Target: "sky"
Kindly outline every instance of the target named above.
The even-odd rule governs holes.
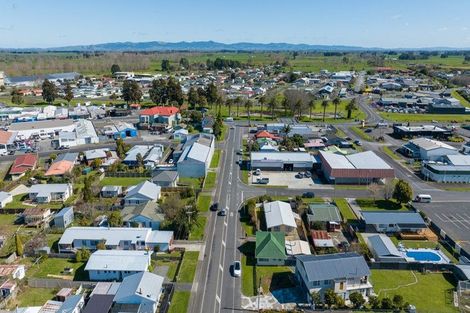
[[[470,48],[470,0],[396,0],[392,1],[372,0],[194,0],[78,0],[0,0],[0,48],[55,47],[125,41],[164,41],[168,42],[213,40],[226,43],[243,42],[256,42],[263,43],[276,42],[392,48],[453,47],[460,48]]]

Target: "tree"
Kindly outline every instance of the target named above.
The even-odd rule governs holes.
[[[180,107],[184,102],[184,97],[180,83],[173,77],[168,78],[167,87],[168,100],[171,102],[176,102]]]
[[[391,299],[387,297],[385,297],[381,299],[381,308],[385,310],[388,310],[393,309],[393,304]]]
[[[116,140],[116,152],[119,158],[122,159],[126,156],[125,155],[129,149],[129,147],[124,141],[122,138],[120,138]]]
[[[295,112],[299,113],[298,114],[298,119],[300,119],[302,115],[302,104],[303,106],[302,100],[298,99],[295,104],[294,107],[295,105]]]
[[[402,309],[404,305],[404,300],[402,295],[397,294],[393,296],[392,300],[393,304],[396,309]]]
[[[290,125],[289,124],[285,124],[282,129],[281,132],[283,135],[284,133],[284,138],[287,138],[289,133],[290,133],[292,129]]]
[[[212,108],[212,104],[216,103],[218,96],[218,90],[217,86],[213,83],[210,83],[207,87],[206,94],[205,92],[208,103],[211,105]]]
[[[182,57],[181,59],[180,57],[179,63],[180,67],[186,70],[188,70],[190,68],[190,64],[187,58]]]
[[[95,169],[96,169],[100,168],[103,162],[102,159],[96,158],[98,159],[94,159],[92,163],[92,167]]]
[[[409,183],[403,179],[399,179],[395,186],[393,194],[393,198],[395,198],[400,204],[404,203],[408,203],[412,198],[412,189]]]
[[[122,97],[124,101],[128,104],[130,103],[128,102],[140,102],[143,94],[139,85],[136,81],[132,81],[126,80],[123,84],[122,93]]]
[[[45,79],[42,85],[42,96],[44,100],[45,101],[50,104],[52,104],[57,97],[57,89],[55,85],[47,79]]]
[[[392,179],[387,178],[385,181],[383,189],[384,199],[387,200],[391,199],[392,198],[395,186],[395,179],[392,178]]]
[[[269,109],[271,113],[271,119],[274,120],[275,116],[276,103],[277,105],[275,97],[274,97],[270,99],[267,104]]]
[[[91,176],[87,176],[89,177],[85,177],[84,182],[83,191],[82,189],[83,199],[85,202],[89,202],[92,198],[93,196],[91,186],[92,188],[92,180]]]
[[[158,104],[163,104],[163,105],[167,103],[169,99],[168,92],[167,84],[167,80],[163,79],[157,79],[159,80],[154,80],[153,79],[151,88],[149,90],[149,96],[153,103]]]
[[[15,88],[13,88],[13,90],[11,92],[11,102],[14,104],[19,105],[23,103],[24,101],[22,94]]]
[[[327,289],[325,292],[324,297],[324,301],[326,305],[330,308],[333,306],[338,304],[338,296],[334,291],[333,289]]]
[[[114,211],[110,213],[107,218],[109,226],[113,227],[117,227],[121,226],[123,221],[122,218],[121,213],[118,211]]]
[[[321,300],[321,296],[319,292],[313,292],[310,294],[312,302],[315,306],[315,308],[321,307],[323,304]]]
[[[89,250],[82,247],[82,248],[77,251],[75,257],[76,262],[84,262],[88,261],[88,260],[90,256],[91,255]]]
[[[228,116],[231,116],[231,112],[234,101],[233,99],[229,98],[227,100],[226,98],[225,105],[227,106],[228,110]]]
[[[235,102],[237,110],[237,117],[239,117],[239,108],[242,101],[242,99],[239,95],[235,100]]]
[[[17,256],[22,257],[24,253],[24,245],[21,238],[20,237],[18,233],[16,233],[15,236],[16,252]]]
[[[341,102],[339,98],[340,97],[336,97],[333,99],[334,109],[334,119],[337,119],[337,108],[338,106]]]
[[[362,307],[365,303],[366,302],[362,294],[358,292],[352,292],[349,296],[349,300],[350,300],[354,307],[358,309]]]
[[[196,88],[192,87],[189,89],[188,96],[188,102],[190,105],[193,110],[199,102],[199,96]]]
[[[70,106],[70,102],[74,97],[71,85],[69,84],[71,83],[67,83],[65,89],[65,93],[64,98]]]
[[[217,139],[221,139],[221,138],[223,131],[223,121],[221,116],[219,112],[214,122],[213,128],[213,132],[214,136],[216,136]]]
[[[161,67],[162,71],[164,71],[169,72],[171,68],[170,63],[171,62],[167,59],[163,59],[161,62]]]
[[[104,241],[100,241],[96,246],[96,249],[99,250],[106,250],[106,246]]]
[[[247,112],[248,117],[249,125],[251,125],[251,109],[253,105],[253,104],[252,100],[247,100],[244,105]]]
[[[193,200],[190,203],[186,204],[180,198],[179,194],[174,194],[165,198],[165,201],[161,205],[162,210],[165,216],[167,226],[175,230],[176,234],[178,234],[180,238],[186,237],[194,226],[198,225],[199,222],[198,217],[199,213]]]
[[[263,106],[267,103],[267,99],[265,95],[264,95],[259,98],[260,110],[260,119],[264,118],[263,117]]]
[[[356,104],[356,100],[354,97],[346,106],[347,114],[347,118],[350,119],[351,119],[352,113],[352,111],[356,111],[358,109]]]
[[[114,74],[117,72],[120,72],[121,70],[119,65],[117,64],[113,64],[111,67],[111,73]]]
[[[312,112],[316,107],[316,103],[314,99],[311,99],[308,103],[309,111],[309,116],[311,120],[312,118]]]
[[[321,105],[323,109],[323,122],[325,122],[326,110],[329,105],[329,101],[327,100],[323,100],[321,104]]]
[[[371,295],[370,295],[368,300],[369,304],[372,309],[379,309],[380,307],[380,302],[377,296]]]
[[[371,193],[374,201],[375,201],[379,194],[381,190],[381,188],[378,184],[373,182],[374,183],[369,184],[368,189]]]

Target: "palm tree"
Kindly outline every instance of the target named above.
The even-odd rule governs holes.
[[[235,100],[237,109],[237,117],[239,117],[239,108],[242,101],[242,99],[239,95]]]
[[[250,111],[253,105],[253,102],[251,100],[247,100],[245,103],[245,108],[247,111],[248,119],[250,127],[251,125],[251,113]]]
[[[346,106],[347,114],[347,118],[350,119],[351,119],[352,113],[352,111],[354,111],[358,109],[356,105],[356,100],[354,97]]]
[[[329,105],[329,101],[327,100],[323,100],[321,104],[321,105],[323,108],[323,122],[325,122],[326,110]]]
[[[233,103],[233,99],[228,98],[227,100],[226,98],[225,105],[227,106],[228,110],[228,116],[231,116],[231,111]]]
[[[264,95],[259,98],[260,110],[260,117],[261,121],[263,117],[263,105],[267,103],[267,99],[265,95]]]
[[[309,110],[309,116],[311,120],[312,118],[312,111],[315,109],[316,105],[315,100],[313,99],[311,99],[308,104]]]
[[[284,138],[288,138],[287,137],[291,130],[292,129],[290,125],[289,124],[285,124],[281,131],[284,135]]]
[[[341,101],[340,101],[339,97],[335,97],[333,100],[334,108],[334,119],[338,118],[337,117],[337,108]]]
[[[267,105],[271,112],[271,116],[272,120],[274,120],[275,114],[275,110],[277,106],[276,103],[275,97],[271,98],[269,102],[268,101]]]

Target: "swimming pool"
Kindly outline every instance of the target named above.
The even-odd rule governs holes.
[[[439,263],[443,261],[441,255],[437,252],[430,249],[415,249],[417,250],[408,249],[406,252],[406,256],[415,260],[419,262],[426,262]]]

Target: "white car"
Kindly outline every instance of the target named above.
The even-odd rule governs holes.
[[[240,277],[241,275],[241,263],[239,261],[235,261],[233,267],[233,275],[236,277]]]

